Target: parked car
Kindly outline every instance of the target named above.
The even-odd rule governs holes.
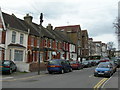
[[[49,60],[48,62],[47,69],[50,75],[51,74],[54,72],[57,72],[62,74],[66,72],[71,72],[72,70],[72,68],[69,62],[65,60],[61,59],[52,59],[54,60]]]
[[[115,61],[110,61],[111,65],[112,63],[113,69],[114,74],[115,73],[117,69],[117,65],[113,62]]]
[[[111,60],[108,58],[104,58],[100,59],[100,62],[109,62]]]
[[[96,63],[97,66],[100,62],[100,61],[101,60],[98,59],[94,60]]]
[[[13,61],[9,60],[1,60],[0,63],[0,68],[2,69],[0,69],[2,73],[7,73],[11,74],[11,73],[16,71],[17,70],[17,66],[16,65]]]
[[[118,69],[120,66],[120,58],[116,58],[114,61],[114,62]]]
[[[82,63],[85,69],[86,68],[91,66],[91,65],[89,61],[87,60],[85,61],[82,62]]]
[[[71,61],[70,64],[73,70],[74,69],[79,69],[77,70],[83,69],[83,66],[81,62],[77,61]]]
[[[108,76],[109,77],[114,73],[113,66],[110,62],[101,62],[97,67],[96,69],[95,67],[94,76]]]
[[[94,60],[89,60],[89,61],[91,65],[91,66],[95,66],[96,65],[96,61]]]

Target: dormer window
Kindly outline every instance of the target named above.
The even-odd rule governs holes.
[[[16,32],[14,30],[12,33],[12,43],[15,43],[16,41]]]

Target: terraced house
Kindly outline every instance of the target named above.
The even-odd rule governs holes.
[[[88,58],[89,57],[89,53],[88,42],[88,38],[89,38],[87,30],[82,30],[82,51],[81,52],[82,56],[81,54],[82,58]]]
[[[13,14],[11,15],[1,12],[1,24],[0,22],[1,27],[0,32],[1,30],[2,36],[0,39],[0,40],[4,41],[0,46],[1,51],[0,52],[2,56],[2,61],[4,56],[5,58],[3,59],[8,60],[13,60],[17,65],[19,71],[35,71],[38,69],[39,53],[39,49],[40,51],[40,55],[41,69],[45,69],[46,68],[45,61],[56,58],[59,59],[64,59],[68,60],[71,58],[77,57],[76,56],[76,45],[65,35],[64,34],[57,31],[49,30],[49,28],[44,28],[44,27],[32,22],[33,17],[28,14],[24,17],[24,20],[18,18]],[[70,57],[71,53],[73,55]],[[4,54],[3,56],[3,52],[5,52]]]
[[[5,53],[5,33],[7,32],[5,31],[6,29],[3,21],[3,18],[2,18],[2,13],[0,12],[0,60],[3,60],[4,59],[4,53]],[[1,11],[1,10],[0,10]]]
[[[81,29],[80,25],[70,25],[68,26],[61,26],[55,27],[54,31],[55,30],[56,31],[60,31],[66,33],[66,34],[70,39],[74,44],[75,42],[76,47],[75,45],[76,48],[75,49],[76,54],[76,58],[73,59],[78,60],[81,56],[81,50],[82,46],[81,48],[82,40]],[[71,56],[73,56],[72,54]]]

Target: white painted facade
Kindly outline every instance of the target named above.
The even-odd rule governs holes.
[[[101,43],[93,43],[95,44],[94,47],[95,50],[94,55],[97,56],[101,56],[102,52],[102,48]]]
[[[108,56],[107,53],[107,46],[106,45],[102,45],[102,57],[107,57]]]
[[[70,50],[70,59],[75,60],[77,60],[77,54],[74,52],[76,52],[75,47],[75,45],[71,44],[69,44]]]
[[[2,55],[3,51],[1,50],[5,49],[5,44],[2,43],[2,32],[4,27],[4,29],[5,31],[5,26],[2,15],[1,8],[0,9],[0,59],[1,61],[3,56],[4,57],[3,53]],[[2,27],[2,26],[3,26],[3,27]]]
[[[5,50],[6,48],[5,53],[5,59],[7,60],[11,60],[15,62],[17,66],[19,71],[29,71],[29,65],[25,62],[27,62],[27,48],[28,34],[27,32],[23,32],[22,30],[20,31],[19,29],[19,31],[14,29],[8,28],[7,27],[6,35]],[[20,61],[15,60],[15,53],[16,49],[18,51],[22,51],[23,53],[22,58],[21,56],[22,60]],[[16,36],[15,43],[12,43],[12,33],[13,31],[16,32]],[[23,48],[15,46],[7,46],[11,44],[18,44],[23,46],[26,48]],[[23,34],[24,38],[23,36],[23,44],[20,44],[20,34]]]

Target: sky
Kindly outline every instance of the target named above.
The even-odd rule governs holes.
[[[10,14],[14,13],[17,17],[23,19],[24,16],[28,13],[33,16],[33,22],[39,24],[39,21],[40,13],[43,13],[43,20],[44,18],[43,26],[46,27],[49,23],[53,25],[53,27],[71,25],[80,25],[82,30],[88,30],[89,37],[92,38],[93,38],[94,41],[102,41],[103,43],[112,42],[110,41],[114,42],[116,49],[117,47],[117,37],[115,33],[115,29],[113,23],[117,20],[118,14],[118,4],[119,0],[0,0],[0,6],[2,11],[6,13]]]

